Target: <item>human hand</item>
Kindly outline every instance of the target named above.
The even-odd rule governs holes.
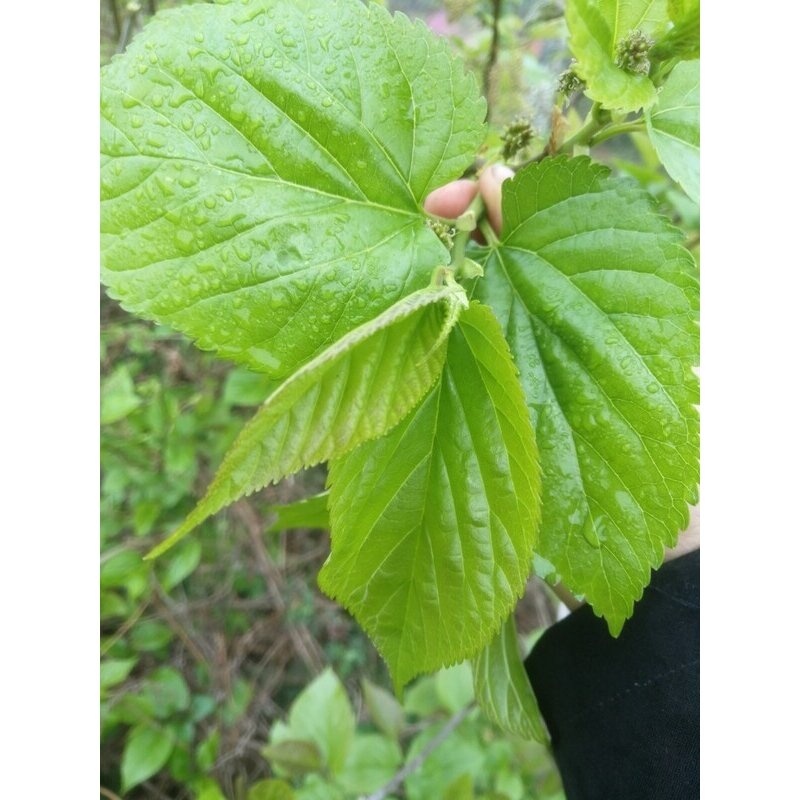
[[[501,196],[501,186],[503,182],[514,175],[513,171],[505,165],[497,164],[485,170],[477,180],[462,179],[454,181],[432,192],[426,199],[424,203],[425,210],[438,216],[453,219],[464,213],[480,190],[486,208],[487,216],[492,227],[499,236],[502,223]]]

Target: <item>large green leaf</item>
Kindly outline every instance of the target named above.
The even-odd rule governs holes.
[[[506,731],[522,738],[546,742],[548,737],[542,721],[535,696],[521,660],[514,616],[510,615],[492,641],[473,661],[473,673],[476,697],[480,706],[489,719]]]
[[[397,689],[415,675],[471,657],[487,644],[522,592],[529,573],[539,512],[539,471],[533,435],[517,373],[496,319],[488,308],[473,303],[451,334],[443,377],[421,405],[387,436],[369,443],[332,463],[329,477],[332,551],[319,576],[321,588],[352,612],[371,637],[388,664]]]
[[[648,76],[626,72],[617,65],[617,45],[635,30],[650,35],[660,33],[668,25],[667,0],[567,0],[566,17],[570,35],[569,46],[578,63],[574,69],[586,83],[586,94],[605,108],[631,112],[650,105],[656,98],[656,89]]]
[[[674,68],[661,90],[656,104],[646,115],[649,134],[657,153],[669,175],[681,185],[691,199],[699,204],[700,182],[700,116],[699,112],[700,92],[700,60],[681,62]]]
[[[695,501],[698,478],[698,389],[693,368],[698,361],[698,282],[694,260],[681,246],[682,234],[654,212],[652,199],[633,182],[611,178],[609,170],[584,158],[560,158],[529,166],[503,186],[504,229],[499,245],[483,252],[485,278],[476,283],[476,296],[490,305],[501,322],[520,372],[536,434],[543,473],[542,525],[537,553],[551,563],[573,593],[584,595],[617,634],[662,556],[688,522],[688,503]]]
[[[467,300],[463,289],[456,283],[421,290],[401,300],[373,320],[352,331],[299,370],[269,397],[232,444],[204,497],[173,534],[150,553],[151,558],[165,551],[208,517],[235,500],[285,476],[345,453],[363,442],[378,437],[399,422],[421,400],[440,375],[446,354],[447,336]]]
[[[485,106],[474,81],[449,54],[447,42],[435,37],[423,25],[355,0],[321,3],[316,0],[243,0],[224,5],[197,4],[159,13],[129,47],[103,70],[101,100],[102,279],[125,308],[188,333],[204,348],[216,350],[274,378],[284,378],[356,326],[370,320],[400,298],[426,285],[434,268],[449,261],[448,252],[425,223],[420,204],[431,190],[462,174],[482,141]]]

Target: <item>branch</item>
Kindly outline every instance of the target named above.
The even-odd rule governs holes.
[[[367,796],[361,800],[383,800],[400,787],[405,779],[419,769],[422,765],[438,746],[442,744],[474,708],[474,704],[469,704],[451,717],[436,736],[435,736],[424,746],[419,755],[401,769],[382,788]]]
[[[503,0],[492,0],[493,9],[492,36],[488,58],[484,68],[483,83],[484,93],[487,103],[487,120],[491,120],[491,78],[492,72],[497,61],[499,48],[499,22],[502,12],[502,4]]]

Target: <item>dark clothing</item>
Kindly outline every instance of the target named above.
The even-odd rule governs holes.
[[[657,571],[618,639],[611,638],[604,621],[596,617],[587,605],[545,631],[524,664],[551,735],[554,755],[562,776],[567,800],[691,800],[699,797],[699,550],[667,563]]]

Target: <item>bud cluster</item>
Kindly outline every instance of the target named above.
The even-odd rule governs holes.
[[[616,50],[616,65],[626,72],[637,75],[647,75],[650,69],[649,52],[655,42],[638,29],[632,31],[617,43]]]
[[[503,144],[502,156],[504,160],[508,160],[529,145],[533,137],[533,129],[529,120],[523,117],[518,117],[508,125],[505,128],[501,136]]]
[[[452,249],[454,241],[453,238],[456,232],[456,228],[440,220],[429,218],[426,221],[427,224],[433,231],[448,249]]]
[[[567,97],[580,90],[585,87],[585,82],[579,77],[575,71],[574,66],[576,62],[573,60],[569,67],[559,75],[557,85],[557,91]]]

